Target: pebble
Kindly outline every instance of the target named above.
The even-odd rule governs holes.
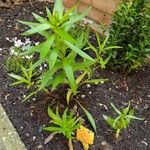
[[[23,98],[26,98],[26,95],[23,95]]]
[[[92,94],[92,91],[89,91],[89,94]]]
[[[36,101],[36,98],[32,98],[33,101]]]
[[[33,136],[32,140],[33,138],[33,142],[36,138],[36,136]]]
[[[40,68],[41,72],[43,68],[42,69],[42,65]]]
[[[87,84],[87,88],[90,88],[92,86],[89,84]]]
[[[110,145],[105,141],[103,141],[101,142],[102,150],[112,150],[113,149],[111,145]]]
[[[85,98],[85,95],[81,95],[81,98]]]
[[[1,51],[4,49],[0,48],[0,52]]]
[[[44,67],[47,67],[47,64],[44,64]]]
[[[43,147],[40,143],[40,146],[39,144],[37,148],[39,149],[43,149]]]

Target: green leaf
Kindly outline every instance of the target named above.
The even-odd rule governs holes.
[[[24,36],[29,35],[43,31],[51,28],[49,24],[41,24],[35,27],[33,27],[27,31],[21,34],[24,35],[26,35]]]
[[[26,69],[21,65],[21,69],[26,78],[27,80],[28,78],[28,74]]]
[[[40,23],[44,24],[46,24],[44,23],[49,24],[49,22],[47,21],[48,20],[34,13],[32,13],[33,15]]]
[[[53,132],[57,132],[62,133],[63,131],[61,128],[57,127],[49,126],[51,127],[45,127],[42,129]]]
[[[64,72],[60,72],[62,73],[59,73],[59,75],[55,77],[52,81],[52,91],[61,83],[63,83],[63,79],[64,80],[66,76]]]
[[[126,115],[126,117],[131,119],[142,120],[140,121],[144,120],[144,118],[140,118],[135,116],[130,115]]]
[[[76,15],[70,18],[71,19],[62,26],[66,28],[65,30],[68,31],[72,26],[74,24],[77,22],[81,21],[88,13],[90,11],[91,7],[88,8],[82,11],[81,15],[78,16]]]
[[[77,92],[77,86],[74,78],[74,74],[73,69],[69,61],[65,60],[64,59],[63,64],[65,72],[70,84],[72,90],[74,94]]]
[[[13,74],[7,74],[10,76],[15,79],[22,81],[26,81],[26,79],[20,76]]]
[[[97,132],[96,127],[96,125],[94,119],[90,113],[78,102],[78,103],[86,115],[89,121],[95,132]]]
[[[39,86],[41,90],[42,89],[43,89],[47,83],[48,83],[50,79],[57,70],[62,67],[60,63],[57,63],[52,69],[47,71],[40,76],[44,78],[42,79],[41,80],[41,85]]]
[[[57,60],[59,49],[55,48],[54,47],[51,51],[51,53],[48,60],[50,71],[52,69],[55,64]]]
[[[62,39],[68,41],[73,44],[77,43],[76,42],[75,38],[74,40],[73,37],[71,35],[64,31],[64,30],[59,29],[55,31]]]
[[[32,65],[31,69],[33,70],[40,65],[45,61],[44,59],[40,59]]]
[[[62,18],[64,10],[64,8],[62,0],[56,0],[54,5],[53,14],[56,12],[58,12],[60,19]]]
[[[43,43],[41,49],[39,52],[40,52],[40,57],[43,59],[50,51],[50,49],[55,39],[55,37],[56,36],[52,35],[44,42]]]
[[[20,20],[18,20],[18,22],[23,24],[26,25],[30,26],[31,27],[35,27],[40,25],[40,23],[29,22]]]
[[[73,45],[73,44],[68,41],[65,40],[64,43],[69,47],[75,52],[81,56],[82,57],[86,59],[88,59],[92,61],[94,61],[93,58],[92,58],[84,52],[77,47]]]
[[[121,112],[112,104],[114,103],[110,103],[114,110],[120,115],[121,115]]]
[[[107,123],[108,125],[114,129],[115,129],[115,125],[113,128],[114,121],[114,119],[105,115],[103,115],[103,117]]]
[[[129,102],[128,106],[126,106],[128,107],[122,110],[125,115],[127,115],[129,113],[130,107],[130,102]]]
[[[53,112],[49,106],[48,109],[48,115],[54,120],[58,122],[62,122],[61,118],[55,114]]]
[[[51,19],[51,15],[52,17],[51,11],[46,7],[45,6],[46,10],[47,16],[50,22]]]
[[[114,121],[113,125],[111,126],[115,129],[118,128],[116,125],[120,118],[120,116],[118,116]]]
[[[76,80],[76,81],[77,86],[83,79],[87,73],[86,71],[82,73]]]

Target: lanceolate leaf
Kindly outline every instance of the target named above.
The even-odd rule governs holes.
[[[96,125],[94,119],[90,113],[78,102],[78,103],[86,115],[89,121],[95,132],[97,132],[96,127]]]
[[[41,24],[37,26],[32,28],[27,31],[21,34],[24,35],[29,35],[40,32],[45,30],[50,29],[50,25],[48,24]]]
[[[21,24],[27,25],[31,27],[35,27],[41,24],[39,23],[30,22],[18,20],[18,22],[23,23]]]
[[[63,14],[64,8],[62,0],[56,0],[55,3],[53,11],[53,13],[58,12],[58,13],[60,17],[61,20]]]
[[[41,81],[40,90],[41,88],[42,90],[49,81],[51,77],[52,79],[52,77],[57,70],[62,67],[61,65],[63,64],[59,63],[58,63],[55,65],[56,66],[51,69],[53,70],[49,70],[42,74],[41,76],[43,79]]]
[[[44,18],[34,13],[32,13],[33,15],[40,23],[45,24],[43,23],[49,24],[49,22]]]
[[[51,70],[55,64],[58,56],[59,49],[53,48],[51,51],[48,61],[49,65],[49,69]]]
[[[67,31],[71,28],[74,23],[75,25],[75,23],[80,21],[87,15],[91,8],[89,8],[85,10],[81,13],[81,15],[70,18],[70,20],[65,24],[63,25],[65,26]]]
[[[77,90],[76,82],[75,82],[73,69],[69,61],[65,60],[64,60],[63,64],[66,75],[70,83],[71,88],[74,93],[75,94]]]
[[[60,72],[62,73],[58,73],[60,74],[56,76],[52,81],[52,91],[61,83],[62,83],[66,76],[64,72]]]
[[[92,58],[84,52],[77,47],[71,43],[65,40],[64,43],[74,51],[80,55],[82,57],[86,59],[88,59],[92,61],[94,61],[93,58]]]
[[[40,51],[39,50],[40,54],[40,57],[43,59],[50,51],[50,49],[55,39],[55,36],[53,35],[51,36],[43,43]]]
[[[60,29],[59,28],[56,32],[62,39],[70,42],[73,44],[77,43],[76,42],[76,40],[72,38],[72,36],[66,32]]]
[[[113,103],[110,103],[114,110],[120,115],[121,115],[121,112],[115,107]]]

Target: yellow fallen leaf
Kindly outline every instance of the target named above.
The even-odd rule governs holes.
[[[84,150],[88,150],[89,148],[89,144],[85,143],[82,143],[84,148]]]
[[[94,138],[94,133],[88,129],[83,126],[80,126],[79,130],[78,128],[77,131],[77,135],[76,136],[77,140],[79,140],[83,145],[85,150],[88,150],[89,146],[89,144],[93,144]]]

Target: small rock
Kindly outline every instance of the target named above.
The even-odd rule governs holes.
[[[40,146],[39,144],[37,148],[39,149],[43,149],[43,147],[40,143]]]
[[[113,149],[111,145],[110,145],[105,141],[101,142],[101,144],[102,150],[112,150]]]
[[[87,88],[90,88],[92,86],[89,84],[87,84]]]
[[[85,98],[85,95],[81,95],[81,98]]]
[[[23,95],[23,98],[26,98],[26,95]]]
[[[33,142],[36,138],[36,136],[33,136],[32,140],[33,138]]]
[[[89,94],[92,94],[92,91],[89,91]]]
[[[32,98],[33,101],[36,101],[36,98]]]

